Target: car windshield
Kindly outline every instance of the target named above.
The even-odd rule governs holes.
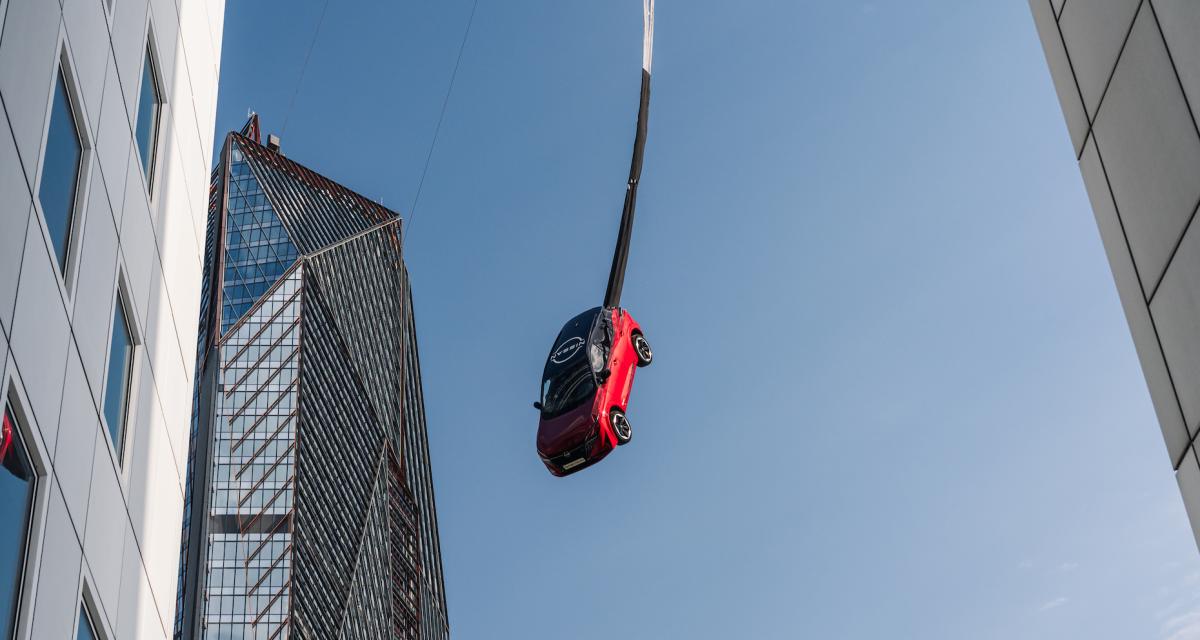
[[[563,371],[558,375],[543,382],[542,405],[542,415],[547,418],[552,418],[576,407],[595,393],[595,387],[591,367],[586,358],[579,358],[576,366]]]

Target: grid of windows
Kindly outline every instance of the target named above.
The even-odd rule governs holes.
[[[16,420],[11,411],[5,410],[0,432],[0,506],[5,511],[0,518],[0,637],[13,638],[19,609],[27,542],[34,494],[35,480],[32,465],[21,439]]]
[[[127,320],[123,297],[119,290],[115,307],[109,360],[104,401],[104,414],[112,444],[120,461],[123,454],[124,440],[134,353],[134,342]]]
[[[57,73],[49,126],[43,158],[41,180],[38,197],[58,265],[62,273],[66,272],[75,211],[83,148],[66,79],[61,69]]]
[[[226,223],[224,284],[222,294],[222,335],[228,330],[297,259],[298,253],[237,144],[232,147],[229,181],[228,212]]]
[[[261,304],[232,330],[220,348],[221,371],[218,383],[209,507],[208,557],[204,619],[206,638],[249,637],[269,638],[289,625],[292,534],[291,518],[295,478],[298,347],[300,342],[300,285],[303,269],[299,266],[267,293]]]
[[[148,46],[145,53],[136,127],[136,138],[143,170],[148,189],[152,190],[155,167],[160,115],[161,115],[161,99],[153,57]]]

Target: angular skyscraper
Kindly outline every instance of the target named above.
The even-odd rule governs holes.
[[[286,158],[276,144],[262,146],[257,115],[238,133],[229,133],[211,182],[193,414],[175,634],[177,638],[372,638],[440,640],[449,636],[410,287],[401,252],[401,220],[395,213]]]
[[[1200,538],[1200,466],[1195,445],[1200,426],[1200,226],[1196,221],[1200,191],[1200,2],[1192,0],[1029,0],[1087,190],[1194,533]]]

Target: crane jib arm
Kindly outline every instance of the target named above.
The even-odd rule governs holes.
[[[612,265],[604,303],[605,307],[615,307],[619,306],[628,256],[636,205],[637,192],[642,170],[644,151],[647,135],[654,28],[654,0],[644,0],[644,37],[643,60],[640,100],[632,162]]]

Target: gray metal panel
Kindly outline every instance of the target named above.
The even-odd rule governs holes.
[[[1116,211],[1095,140],[1090,140],[1079,162],[1100,233],[1130,329],[1173,465],[1181,458],[1190,438],[1158,340],[1157,331],[1145,302],[1121,223]]]
[[[1067,3],[1063,8],[1060,18],[1060,25],[1067,52],[1071,60],[1087,113],[1094,118],[1103,94],[1133,21],[1141,0],[1081,0]]]
[[[1200,118],[1200,3],[1195,0],[1154,0],[1153,7],[1179,77],[1191,106],[1193,117]]]
[[[1095,124],[1094,130],[1144,289],[1151,295],[1200,198],[1200,137],[1197,133],[1151,12],[1145,9],[1140,13]]]
[[[1173,260],[1150,307],[1159,333],[1162,346],[1189,430],[1194,435],[1200,422],[1200,226],[1192,225]]]

